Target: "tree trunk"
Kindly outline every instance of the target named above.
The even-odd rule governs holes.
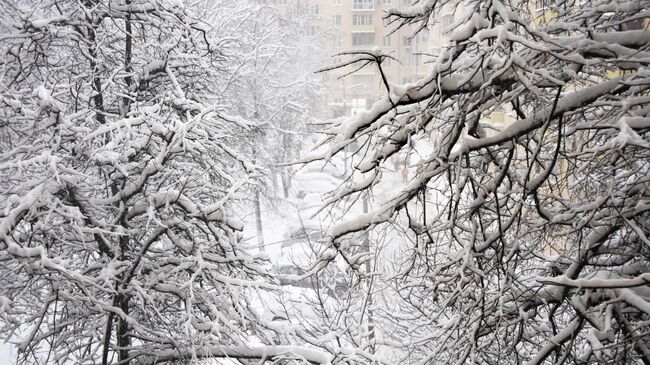
[[[129,350],[131,343],[130,338],[128,333],[129,327],[127,322],[124,318],[120,318],[117,326],[117,330],[118,358],[120,365],[127,365],[130,363],[129,358]],[[120,295],[120,308],[127,316],[129,313],[129,295],[124,296]]]
[[[367,301],[366,308],[368,308],[368,342],[370,343],[369,350],[371,354],[375,354],[375,347],[374,343],[375,337],[374,331],[373,314],[372,308],[373,304],[372,295],[372,284],[373,280],[371,278],[368,284],[368,297]],[[368,253],[370,253],[370,241],[369,236],[370,232],[367,230],[363,243],[363,250]],[[368,205],[368,196],[366,193],[363,198],[363,213],[368,213],[369,208]],[[365,264],[365,268],[367,276],[371,271],[371,263],[370,259],[366,259]]]
[[[287,167],[283,167],[281,173],[281,177],[283,188],[283,194],[285,199],[289,199],[289,192],[291,185],[290,180],[290,176],[288,172],[288,168]]]
[[[283,185],[283,191],[285,200],[289,197],[289,191],[291,187],[291,179],[289,171],[289,167],[283,166],[281,170],[281,177]],[[285,132],[282,136],[284,151],[284,160],[285,164],[291,157],[291,151],[288,150],[291,142],[289,136]]]
[[[277,198],[278,188],[278,183],[277,179],[279,174],[277,170],[274,169],[271,173],[271,181],[273,193],[273,197],[276,198]]]
[[[264,238],[262,224],[261,212],[260,189],[258,186],[255,191],[255,213],[257,232],[257,239],[258,245],[260,252],[265,251],[264,244]]]

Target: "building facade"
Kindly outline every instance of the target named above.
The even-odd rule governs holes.
[[[352,57],[339,54],[342,52],[370,50],[376,47],[394,59],[386,58],[381,66],[390,83],[401,84],[414,82],[429,72],[431,63],[440,53],[447,41],[443,31],[453,24],[454,15],[451,9],[443,18],[441,23],[414,34],[416,29],[408,27],[398,27],[396,23],[392,24],[385,18],[390,8],[409,7],[410,0],[304,0],[315,20],[313,32],[321,36],[327,52],[331,55],[330,63],[326,67],[342,63]],[[387,93],[376,65],[372,64],[364,67],[349,75],[341,77],[356,68],[352,66],[330,72],[323,101],[326,105],[321,116],[326,119],[356,114],[371,107],[373,103]]]

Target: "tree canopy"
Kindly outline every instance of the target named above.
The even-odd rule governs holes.
[[[242,117],[235,90],[246,81],[246,41],[238,27],[257,16],[262,22],[269,13],[258,4],[225,2],[189,5],[172,1],[66,1],[4,2],[7,32],[1,36],[1,151],[0,155],[2,218],[0,225],[0,293],[1,339],[19,340],[20,360],[25,363],[98,363],[143,364],[206,357],[305,359],[314,362],[328,361],[319,351],[278,345],[277,333],[255,308],[262,294],[279,290],[269,273],[266,258],[247,250],[240,241],[243,224],[236,213],[244,193],[260,169],[251,160],[244,143],[259,125]]]
[[[420,157],[408,183],[361,214],[349,214],[332,227],[311,272],[318,272],[327,264],[340,259],[369,282],[391,282],[390,289],[366,290],[366,296],[389,298],[386,306],[374,307],[379,346],[402,354],[398,361],[414,363],[650,363],[648,344],[650,243],[649,238],[650,101],[648,3],[609,1],[443,1],[431,0],[388,11],[387,20],[394,28],[411,27],[415,34],[436,25],[445,15],[453,14],[455,21],[446,29],[449,45],[438,55],[429,55],[430,72],[411,84],[395,84],[381,66],[384,60],[395,57],[378,49],[346,52],[347,61],[330,69],[377,67],[384,77],[385,96],[361,115],[336,120],[325,130],[326,138],[303,162],[328,161],[354,147],[353,164],[346,181],[327,199],[327,204],[349,206],[378,194],[390,169],[389,158],[411,153],[414,144],[422,141],[432,145],[430,152]],[[375,242],[399,248],[394,259],[368,254],[357,232],[375,232]],[[369,272],[360,264],[373,258],[385,261]],[[505,121],[497,121],[496,114],[506,115]]]
[[[180,363],[219,358],[246,363],[394,364],[467,363],[541,364],[650,363],[650,9],[648,1],[412,0],[386,12],[384,25],[394,30],[411,29],[413,37],[453,18],[442,30],[448,43],[439,53],[421,54],[429,70],[413,82],[399,83],[384,65],[400,55],[383,53],[381,48],[347,50],[336,56],[344,61],[324,70],[348,75],[368,67],[379,73],[385,95],[366,111],[326,122],[321,142],[298,163],[328,165],[320,173],[336,172],[337,189],[324,196],[322,211],[334,222],[323,238],[305,226],[298,211],[303,237],[315,254],[309,267],[282,278],[283,283],[302,280],[303,288],[283,288],[264,254],[243,243],[244,213],[255,200],[259,247],[262,248],[260,182],[278,171],[283,176],[285,200],[289,194],[289,161],[302,141],[317,92],[296,59],[303,57],[301,32],[310,22],[287,17],[317,15],[318,6],[281,14],[266,1],[86,0],[23,1],[7,0],[0,4],[0,340],[16,342],[21,363],[131,364]],[[394,159],[413,163],[395,172]],[[357,1],[358,11],[367,11],[373,2]]]

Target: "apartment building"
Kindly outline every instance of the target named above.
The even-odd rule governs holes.
[[[382,52],[393,57],[384,61],[382,67],[390,83],[406,83],[413,82],[428,73],[432,61],[441,53],[441,49],[447,42],[441,30],[452,25],[454,17],[451,11],[443,17],[441,24],[414,34],[414,29],[406,27],[398,29],[397,24],[389,24],[385,16],[390,8],[409,6],[410,0],[302,0],[316,20],[312,32],[320,34],[327,52],[331,57],[329,66],[346,61],[350,57],[337,55],[344,51],[369,50],[379,46]],[[369,108],[386,92],[376,65],[369,65],[341,79],[340,76],[354,69],[350,67],[329,74],[324,100],[325,106],[322,117],[326,119],[356,114]],[[292,0],[286,0],[282,3],[290,3]]]

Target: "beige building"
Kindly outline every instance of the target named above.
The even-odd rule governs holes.
[[[317,20],[314,31],[322,35],[328,53],[332,55],[330,66],[348,60],[351,56],[335,56],[343,51],[368,50],[379,47],[383,53],[388,54],[394,58],[385,60],[382,66],[390,83],[406,83],[413,82],[428,73],[429,65],[441,51],[446,40],[440,31],[453,23],[453,15],[450,11],[443,19],[443,23],[414,35],[414,28],[395,29],[397,24],[388,24],[384,17],[391,8],[409,6],[410,0],[303,0]],[[330,73],[324,102],[326,106],[322,116],[327,119],[347,115],[352,115],[367,109],[386,92],[376,65],[369,65],[341,79],[337,78],[355,68],[351,67]]]

